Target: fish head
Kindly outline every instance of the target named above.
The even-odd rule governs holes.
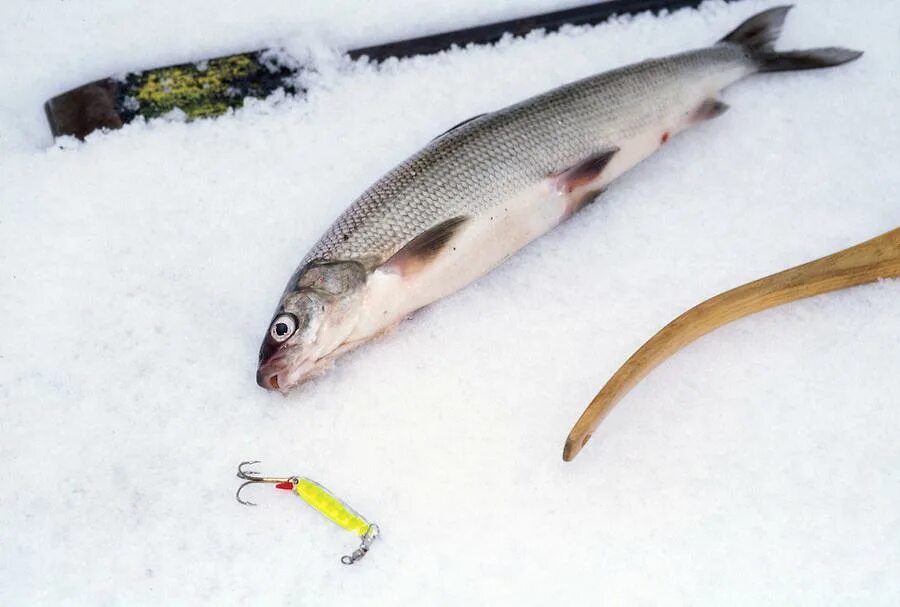
[[[264,389],[280,391],[285,394],[308,379],[328,370],[336,356],[349,348],[347,341],[359,319],[364,300],[367,272],[361,263],[349,261],[315,262],[300,269],[291,279],[268,329],[260,349],[257,382]]]

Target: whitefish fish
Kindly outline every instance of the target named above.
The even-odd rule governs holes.
[[[689,127],[722,114],[728,106],[717,97],[722,89],[754,73],[831,67],[855,60],[862,52],[835,47],[786,52],[772,49],[789,7],[776,7],[752,17],[713,46],[634,64],[580,80],[492,113],[477,116],[442,134],[371,186],[343,213],[299,264],[279,301],[260,350],[257,383],[264,388],[286,392],[329,367],[336,357],[386,332],[412,312],[462,288],[497,266],[531,241],[567,219],[602,192],[608,184]]]

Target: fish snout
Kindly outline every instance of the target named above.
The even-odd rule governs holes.
[[[257,384],[261,387],[267,390],[275,390],[279,389],[278,381],[277,377],[279,373],[272,373],[261,367],[257,371],[256,378]]]
[[[285,395],[297,386],[318,374],[323,366],[320,362],[313,359],[297,359],[284,352],[279,352],[270,358],[260,363],[257,372],[256,379],[259,386],[267,390],[278,391]]]
[[[278,353],[273,356],[261,360],[258,367],[256,377],[257,384],[261,387],[267,390],[276,390],[284,392],[286,387],[284,384],[283,377],[289,370],[289,365],[284,354]]]

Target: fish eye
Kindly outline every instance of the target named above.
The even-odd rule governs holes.
[[[288,339],[297,330],[297,318],[292,314],[280,314],[273,321],[270,328],[270,336],[277,342],[282,342]]]

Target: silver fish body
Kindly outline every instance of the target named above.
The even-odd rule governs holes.
[[[525,189],[589,157],[650,133],[657,145],[664,131],[678,129],[692,110],[723,87],[755,71],[755,66],[738,46],[722,45],[636,64],[574,82],[496,112],[480,116],[439,137],[376,182],[342,214],[305,258],[302,265],[316,260],[359,259],[387,260],[412,238],[443,221],[459,215],[474,216],[494,212]],[[643,156],[652,152],[654,148],[638,152]]]
[[[771,48],[788,8],[778,7],[751,18],[714,46],[659,59],[654,59],[580,80],[492,113],[476,117],[443,134],[371,186],[336,221],[302,261],[287,286],[261,349],[257,381],[261,386],[285,392],[330,365],[336,356],[386,331],[411,312],[467,285],[570,216],[614,180],[690,125],[720,114],[727,106],[715,98],[722,89],[754,72],[828,67],[855,59],[860,53],[834,48],[776,54]]]

